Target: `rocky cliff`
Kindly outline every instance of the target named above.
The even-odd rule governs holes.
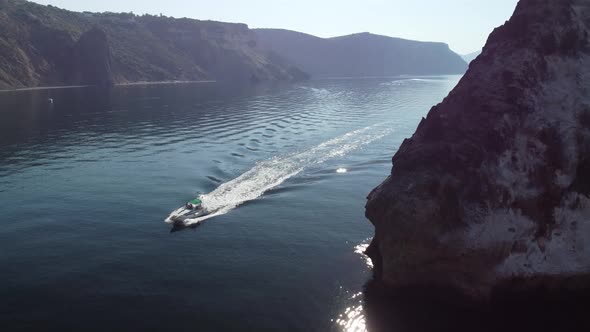
[[[24,87],[86,83],[97,79],[100,84],[110,81],[107,72],[112,72],[112,80],[118,83],[145,81],[190,80],[216,80],[237,83],[305,79],[306,74],[284,61],[278,61],[276,55],[271,56],[259,46],[256,34],[245,25],[187,19],[177,19],[159,16],[107,13],[80,13],[63,10],[52,6],[44,6],[22,0],[1,0],[0,5],[0,87]],[[96,63],[96,68],[85,66]],[[104,35],[96,32],[103,31]]]
[[[99,29],[95,28],[82,35],[80,39],[73,48],[72,56],[73,64],[73,71],[71,74],[71,83],[83,85],[95,85],[104,87],[108,87],[114,84],[111,67],[111,52],[106,33]]]
[[[394,156],[391,175],[369,195],[365,213],[375,227],[375,236],[368,252],[376,267],[375,274],[380,283],[392,288],[414,285],[449,286],[475,298],[486,297],[496,289],[515,287],[588,287],[590,272],[590,45],[588,33],[590,25],[590,0],[521,0],[510,20],[491,34],[481,56],[474,61],[458,85],[442,103],[432,108],[413,136],[405,141]]]
[[[256,29],[262,47],[272,50],[314,77],[359,77],[409,75],[463,74],[467,68],[467,63],[444,43],[426,42],[421,42],[366,33],[356,34],[332,38],[321,38],[293,31],[274,29]]]

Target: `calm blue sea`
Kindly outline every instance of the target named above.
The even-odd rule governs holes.
[[[405,137],[411,136],[421,118],[455,86],[460,76],[313,81],[301,84],[236,90],[213,83],[117,87],[113,90],[75,89],[9,92],[0,92],[0,327],[4,331],[366,331],[361,291],[372,273],[360,250],[371,238],[374,229],[364,217],[365,196],[389,174],[393,155]],[[170,212],[199,193],[205,194],[205,203],[223,212],[194,228],[175,230],[163,222]]]

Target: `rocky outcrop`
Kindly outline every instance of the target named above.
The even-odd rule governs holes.
[[[391,175],[369,195],[365,213],[375,227],[375,236],[368,252],[376,266],[375,274],[380,283],[391,288],[413,285],[449,286],[476,298],[485,298],[496,289],[539,287],[588,287],[590,271],[590,116],[590,0],[521,0],[510,20],[491,34],[481,56],[474,61],[456,88],[421,121],[415,134],[403,143],[394,157]]]
[[[111,52],[106,33],[102,29],[95,28],[82,35],[80,39],[74,47],[72,57],[73,59],[72,84],[81,85],[94,85],[104,87],[108,87],[113,86],[114,82],[111,67]]]
[[[467,68],[467,63],[457,54],[450,50],[449,46],[443,43],[414,41],[377,35],[369,33],[362,33],[332,38],[322,38],[293,31],[276,29],[255,29],[262,47],[272,50],[314,77],[320,78],[333,77],[375,77],[403,75],[422,75],[463,74]]]

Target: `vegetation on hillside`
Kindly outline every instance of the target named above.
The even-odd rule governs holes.
[[[464,60],[444,43],[414,41],[366,33],[362,33],[332,38],[322,38],[293,31],[276,29],[256,29],[262,47],[272,50],[314,77],[365,77],[378,76],[462,74],[466,71],[467,65]]]
[[[112,56],[112,70],[115,81],[121,83],[143,81],[190,80],[230,80],[234,82],[254,82],[272,80],[290,80],[306,78],[305,74],[281,61],[272,61],[270,56],[258,46],[257,36],[246,25],[146,15],[138,16],[131,13],[81,13],[68,11],[51,6],[45,6],[22,0],[1,0],[0,5],[0,87],[14,87],[71,84],[71,54],[77,40],[86,32],[94,28],[99,28],[107,34]]]

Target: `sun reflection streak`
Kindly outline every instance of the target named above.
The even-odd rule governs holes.
[[[342,314],[340,314],[336,322],[341,327],[344,332],[367,332],[366,323],[361,299],[362,293],[357,293],[351,298],[354,299],[359,298],[357,304],[346,308],[345,312]]]
[[[369,268],[373,268],[373,264],[371,259],[366,255],[365,256],[365,252],[369,246],[369,243],[363,243],[356,246],[355,247],[355,253],[360,254],[363,259],[364,259],[366,263]]]
[[[367,332],[366,321],[363,304],[363,292],[359,292],[354,294],[349,298],[351,305],[346,308],[343,313],[339,315],[335,322],[343,332]],[[369,239],[354,247],[354,252],[360,255],[365,262],[368,268],[372,268],[373,266],[371,259],[364,254],[369,245],[371,239]]]

